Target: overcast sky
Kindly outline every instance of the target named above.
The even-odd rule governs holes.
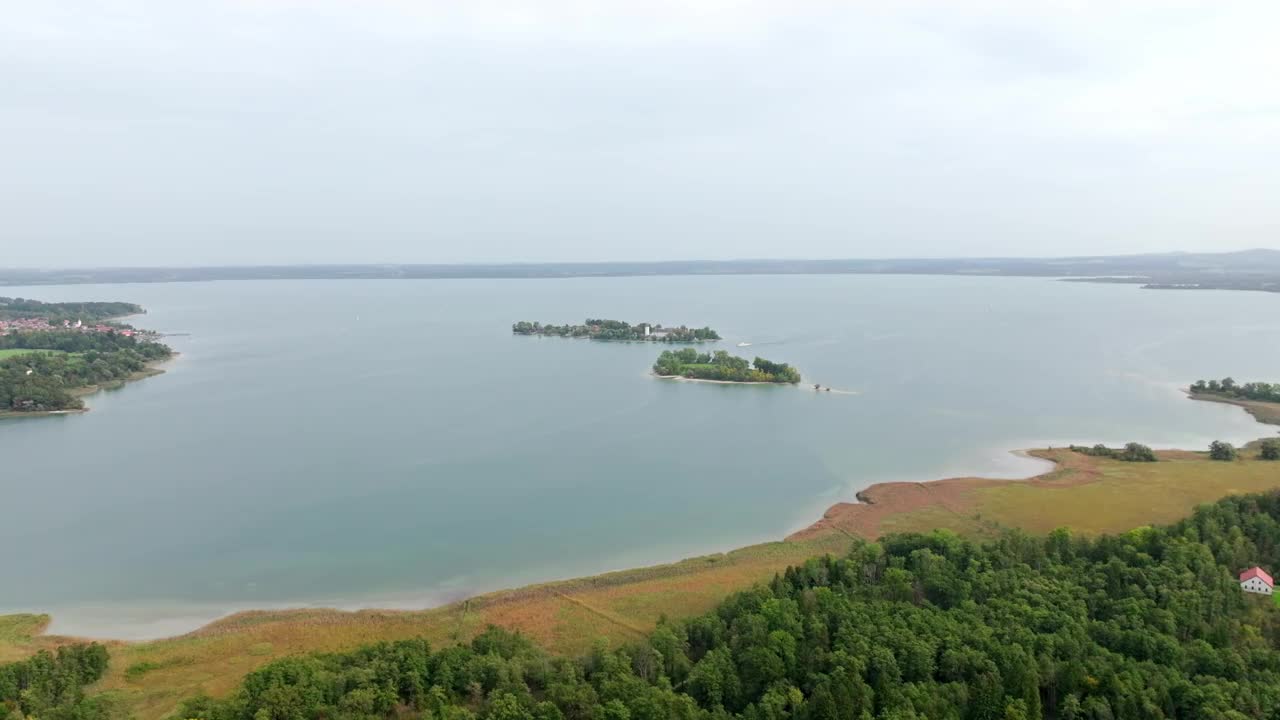
[[[660,1],[180,0],[98,2],[0,0],[0,266],[166,265],[314,262],[420,262],[1083,254],[1280,247],[1280,2],[921,3]]]

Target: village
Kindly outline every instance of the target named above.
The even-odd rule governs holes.
[[[65,320],[60,324],[52,324],[42,318],[19,318],[6,320],[0,318],[0,336],[18,332],[33,332],[72,331],[90,333],[98,333],[117,332],[122,335],[128,337],[149,335],[147,333],[130,328],[100,323],[96,324],[86,324],[79,320],[73,321]]]

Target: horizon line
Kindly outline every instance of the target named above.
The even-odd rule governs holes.
[[[1136,258],[1170,256],[1225,256],[1259,252],[1280,253],[1278,248],[1250,247],[1231,250],[1211,251],[1193,251],[1177,250],[1136,253],[1075,255],[964,255],[828,257],[758,257],[640,260],[513,260],[434,262],[367,261],[222,263],[191,264],[44,266],[0,266],[0,272],[56,272],[134,270],[184,270],[294,268],[333,268],[352,267],[375,268],[402,267],[463,268],[630,265],[725,264],[757,263],[910,262],[963,261],[1007,261],[1016,260],[1039,261]]]

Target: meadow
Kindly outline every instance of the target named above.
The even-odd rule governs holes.
[[[61,353],[64,351],[56,350],[38,349],[34,350],[30,349],[0,349],[0,361],[12,357],[25,354],[56,354]]]

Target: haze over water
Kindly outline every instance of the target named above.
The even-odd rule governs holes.
[[[1019,477],[1042,469],[1008,451],[1051,444],[1140,441],[1157,446],[1200,447],[1217,438],[1240,442],[1272,433],[1235,407],[1188,401],[1177,388],[1203,376],[1274,380],[1280,337],[1277,297],[1264,293],[1141,291],[1131,286],[1077,284],[1041,279],[881,276],[735,276],[483,281],[314,281],[3,288],[0,293],[52,300],[126,300],[149,308],[134,324],[168,333],[180,356],[164,375],[91,397],[86,415],[0,421],[0,611],[52,612],[55,632],[140,638],[182,632],[232,610],[289,605],[422,607],[485,590],[680,558],[783,537],[871,483],[973,474]],[[797,388],[717,385],[656,380],[646,373],[662,346],[511,336],[512,321],[581,322],[586,316],[715,327],[726,339],[714,348],[795,364],[810,384]],[[814,393],[813,382],[859,394]]]

